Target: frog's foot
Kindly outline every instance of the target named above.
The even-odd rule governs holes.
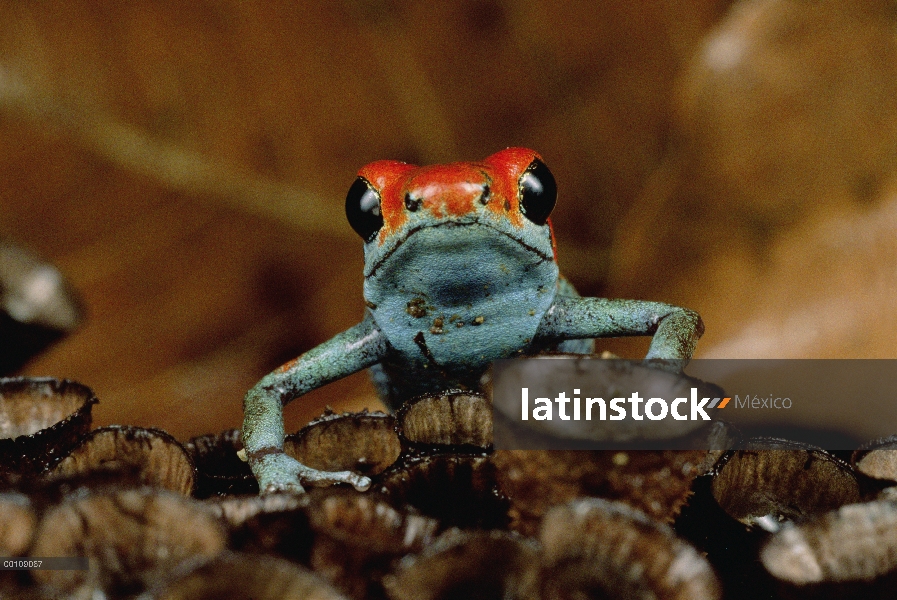
[[[336,483],[347,483],[353,486],[357,491],[366,491],[371,485],[370,479],[350,471],[332,472],[316,470],[306,466],[289,456],[281,452],[266,454],[253,464],[253,470],[259,483],[260,493],[265,494],[281,492],[304,493],[305,489],[301,482],[316,485],[324,485]]]
[[[351,471],[324,471],[313,469],[299,463],[301,468],[298,475],[302,482],[314,486],[319,486],[328,485],[336,483],[346,483],[353,486],[358,491],[366,491],[371,487],[371,482],[370,478],[358,474]]]

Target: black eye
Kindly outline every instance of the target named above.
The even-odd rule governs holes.
[[[557,189],[555,179],[546,165],[540,159],[535,159],[519,179],[519,187],[522,212],[530,221],[538,225],[544,225],[555,205],[557,197]]]
[[[346,214],[351,227],[367,242],[371,240],[382,227],[384,222],[381,212],[379,195],[370,186],[364,178],[360,177],[351,185],[346,198]]]

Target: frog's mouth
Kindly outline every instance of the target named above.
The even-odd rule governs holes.
[[[461,314],[484,302],[494,302],[512,298],[526,290],[554,289],[557,277],[557,267],[552,255],[487,224],[477,223],[462,225],[453,222],[418,229],[407,236],[372,267],[365,281],[365,298],[374,305],[398,301],[403,305],[413,298],[423,298],[430,305]]]
[[[434,225],[420,225],[410,228],[402,238],[397,240],[390,246],[382,250],[382,254],[364,273],[366,278],[377,277],[380,268],[397,254],[418,254],[428,260],[440,262],[439,258],[448,255],[456,254],[463,248],[467,254],[478,246],[483,248],[482,260],[486,260],[489,247],[494,245],[488,242],[499,234],[506,244],[511,241],[519,250],[511,253],[521,257],[527,255],[540,261],[554,261],[553,251],[541,249],[501,229],[480,221],[460,221],[454,220]],[[427,238],[420,243],[414,237]],[[439,235],[444,232],[449,235]]]

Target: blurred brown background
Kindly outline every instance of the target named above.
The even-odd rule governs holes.
[[[893,1],[761,0],[684,2],[458,0],[450,2],[348,0],[306,1],[0,1],[0,236],[35,251],[57,264],[84,297],[89,319],[78,331],[27,366],[25,373],[74,378],[94,388],[101,400],[96,421],[163,427],[180,438],[240,425],[242,395],[267,371],[356,322],[361,316],[361,244],[343,218],[343,198],[359,166],[382,157],[424,163],[480,159],[508,145],[526,145],[541,152],[559,180],[562,195],[554,219],[562,269],[587,294],[664,300],[700,310],[708,328],[699,356],[895,356],[897,273],[897,6]],[[320,390],[286,409],[287,430],[295,430],[329,404],[338,410],[378,405],[363,373]],[[636,356],[645,343],[605,345]]]

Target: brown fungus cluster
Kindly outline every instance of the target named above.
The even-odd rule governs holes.
[[[0,491],[0,551],[11,558],[88,557],[88,570],[37,570],[0,573],[2,597],[183,599],[232,598],[408,599],[503,598],[539,599],[622,598],[670,599],[891,597],[897,586],[897,481],[892,439],[877,440],[860,448],[849,463],[821,449],[786,440],[751,439],[724,453],[701,451],[494,451],[491,444],[493,421],[486,396],[456,390],[409,401],[395,417],[380,413],[326,414],[287,439],[286,452],[309,465],[334,470],[351,469],[373,478],[371,490],[362,493],[341,485],[304,494],[259,496],[251,474],[238,454],[243,446],[237,429],[195,438],[182,445],[162,431],[132,427],[106,427],[90,431],[90,408],[97,400],[88,388],[69,382],[41,379],[0,379],[0,419],[7,448],[19,449],[4,464],[4,489]]]
[[[401,450],[399,440],[395,432],[395,421],[392,416],[378,412],[372,413],[365,412],[349,417],[329,413],[313,421],[295,434],[287,436],[284,445],[284,452],[311,468],[329,471],[353,470],[361,474],[371,476],[382,472],[398,458]]]
[[[92,391],[85,386],[71,381],[46,378],[0,378],[0,472],[7,479],[13,480],[38,473],[53,465],[79,444],[90,428],[92,406],[98,402]]]
[[[757,525],[774,531],[782,521],[790,521],[836,509],[845,504],[859,501],[860,493],[858,481],[849,465],[821,449],[791,441],[769,438],[751,439],[739,449],[725,456],[720,462],[712,486],[714,498],[729,515],[748,525]]]

